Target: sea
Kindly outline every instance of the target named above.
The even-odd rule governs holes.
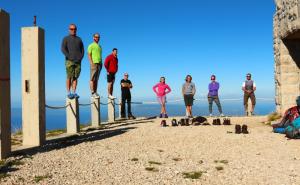
[[[65,109],[52,109],[46,108],[46,130],[62,129],[66,128],[66,113]],[[158,116],[160,113],[160,105],[154,103],[152,104],[132,104],[132,112],[134,116],[139,117],[149,117]],[[244,115],[244,109],[242,101],[226,101],[222,102],[222,106],[223,112],[226,116],[240,116]],[[21,107],[12,107],[11,115],[12,133],[22,129],[22,111]],[[254,111],[256,115],[266,115],[271,113],[275,111],[275,105],[274,101],[265,101],[257,102],[257,104]],[[174,103],[167,103],[166,108],[169,116],[185,116],[185,107],[183,102],[176,102]],[[208,106],[207,101],[195,101],[193,108],[193,116],[205,116],[209,115]],[[90,124],[91,117],[90,106],[80,106],[79,116],[80,120],[80,124],[86,125]],[[101,121],[103,122],[107,121],[108,114],[107,113],[107,105],[100,105],[100,111]],[[219,115],[217,107],[214,103],[213,106],[213,115]],[[119,114],[118,106],[116,106],[116,118]],[[57,104],[57,102],[53,102],[53,104]],[[51,102],[48,103],[51,105]]]

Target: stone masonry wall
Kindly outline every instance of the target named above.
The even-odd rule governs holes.
[[[299,71],[300,63],[300,0],[275,0],[276,8],[276,12],[273,18],[274,57],[275,61],[275,94],[276,112],[283,114],[286,109],[290,107],[295,105],[295,101],[296,97],[300,95],[300,69]]]

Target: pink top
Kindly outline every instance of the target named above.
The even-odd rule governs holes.
[[[171,89],[170,88],[167,84],[161,82],[157,83],[154,87],[153,85],[153,90],[156,94],[156,95],[160,97],[165,95],[171,92]]]

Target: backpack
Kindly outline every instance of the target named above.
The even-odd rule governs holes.
[[[300,117],[299,117],[295,119],[290,125],[286,127],[285,131],[286,137],[290,138],[291,139],[300,139]]]

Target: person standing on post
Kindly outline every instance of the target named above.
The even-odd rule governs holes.
[[[254,115],[254,110],[256,102],[256,100],[254,92],[256,89],[256,85],[252,79],[251,81],[251,75],[249,72],[246,76],[246,80],[242,85],[242,89],[244,92],[244,104],[245,114],[246,116],[253,115]],[[251,99],[252,107],[251,111],[249,114],[248,109],[248,101],[249,97]]]
[[[216,77],[215,75],[211,75],[211,82],[208,87],[209,92],[208,93],[209,112],[211,117],[212,115],[212,108],[213,102],[215,102],[218,108],[220,115],[220,116],[224,116],[223,112],[222,114],[222,109],[220,101],[218,95],[218,91],[220,86],[218,82],[216,81]]]
[[[77,29],[76,25],[74,24],[70,24],[69,27],[69,35],[63,38],[61,50],[65,56],[65,63],[67,76],[66,85],[67,93],[67,97],[71,99],[75,98],[79,98],[79,97],[76,92],[77,84],[78,80],[81,70],[81,62],[84,55],[84,47],[81,38],[76,35]],[[72,88],[72,92],[70,92],[71,86]]]
[[[166,110],[166,95],[171,92],[171,88],[165,83],[165,77],[160,77],[160,82],[153,86],[153,90],[157,96],[157,99],[159,103],[161,106],[161,112],[159,117],[162,118],[168,118],[168,116]]]
[[[131,94],[130,89],[133,87],[131,82],[128,78],[128,73],[125,73],[123,78],[120,83],[121,85],[121,94],[122,98],[121,103],[121,118],[126,118],[125,109],[125,104],[127,100],[127,111],[128,119],[134,119],[136,118],[132,115],[131,108]]]
[[[117,73],[118,69],[118,63],[117,52],[117,48],[113,48],[112,52],[113,53],[106,57],[104,65],[107,71],[107,75],[108,89],[108,98],[112,99],[116,99],[115,98],[113,95],[113,87],[115,79],[115,74]]]
[[[195,85],[192,81],[192,79],[191,75],[187,75],[185,81],[187,81],[183,84],[182,89],[182,93],[183,95],[186,108],[186,111],[187,115],[185,115],[189,118],[192,118],[192,108],[195,92],[196,94],[196,90]]]
[[[90,64],[90,88],[92,97],[97,98],[99,98],[99,96],[97,92],[98,82],[99,77],[102,67],[102,49],[100,43],[99,45],[100,35],[99,33],[95,33],[93,36],[93,38],[94,42],[89,45],[88,48],[88,57]]]

